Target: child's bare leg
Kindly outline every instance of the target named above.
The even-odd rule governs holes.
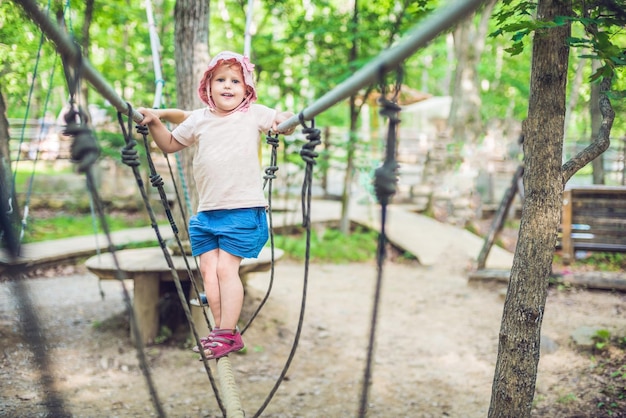
[[[219,291],[221,299],[221,319],[219,327],[222,329],[235,329],[237,325],[241,312],[244,298],[244,289],[239,274],[239,268],[242,258],[233,255],[223,250],[218,250],[217,275],[219,283]]]
[[[217,272],[219,250],[215,249],[200,255],[200,270],[202,275],[204,288],[208,304],[215,322],[215,326],[219,328],[221,320],[221,300],[220,287]]]

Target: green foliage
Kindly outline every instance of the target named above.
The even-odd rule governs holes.
[[[499,28],[490,34],[496,36],[507,34],[511,36],[512,46],[506,50],[513,55],[521,53],[524,48],[524,40],[528,35],[541,30],[570,24],[582,26],[581,36],[569,38],[569,46],[576,48],[582,48],[587,52],[582,57],[600,60],[604,64],[597,72],[591,75],[590,81],[595,81],[601,78],[610,77],[617,71],[623,72],[626,65],[626,51],[622,48],[624,38],[623,29],[626,24],[626,14],[623,10],[623,5],[619,6],[616,1],[590,1],[579,4],[575,2],[572,5],[573,16],[557,16],[552,22],[535,19],[536,1],[504,0],[500,9],[494,15]]]
[[[568,393],[568,394],[561,396],[557,399],[557,402],[563,404],[569,404],[577,401],[578,399],[576,395],[572,393]]]
[[[351,234],[347,235],[342,234],[338,229],[328,228],[320,230],[316,229],[312,230],[310,242],[310,254],[312,260],[335,263],[357,262],[371,260],[375,257],[378,237],[378,233],[374,231],[359,227],[354,230]],[[283,249],[288,257],[298,260],[304,260],[306,253],[306,237],[304,233],[294,235],[275,235],[275,242],[276,247]]]
[[[33,176],[37,177],[42,176],[46,177],[49,176],[60,175],[72,173],[72,166],[59,167],[45,164],[38,164],[33,173],[33,169],[32,164],[28,164],[22,163],[23,164],[18,164],[15,170],[15,187],[18,191],[23,190],[21,191],[27,190],[27,186]]]
[[[155,339],[155,344],[162,344],[166,342],[172,337],[173,333],[171,329],[167,326],[164,325],[160,327],[159,333]]]
[[[358,22],[353,20],[353,5],[334,0],[317,1],[307,4],[293,0],[272,0],[255,3],[253,17],[252,60],[255,64],[259,102],[269,106],[298,111],[339,84],[404,35],[444,2],[431,0],[359,2]],[[615,69],[617,74],[611,95],[616,114],[624,113],[624,78],[619,75],[626,59],[620,46],[624,45],[623,16],[609,9],[615,1],[588,2],[586,12],[575,2],[576,16],[559,18],[552,22],[538,22],[534,18],[537,1],[502,0],[490,24],[491,37],[487,41],[485,52],[478,69],[478,78],[481,85],[481,113],[486,123],[495,119],[524,119],[527,108],[531,51],[527,47],[530,34],[539,29],[573,22],[571,45],[581,51],[572,61],[571,69],[578,61],[596,57],[606,62],[600,74],[606,74],[607,69]],[[89,61],[132,106],[150,106],[153,101],[155,81],[147,21],[143,4],[113,0],[108,2],[96,2],[90,30]],[[0,2],[0,87],[9,105],[8,116],[19,118],[25,116],[30,83],[35,80],[30,115],[34,118],[41,114],[48,91],[52,89],[51,101],[48,107],[56,115],[67,100],[67,89],[60,60],[51,41],[43,41],[38,73],[34,75],[35,61],[42,33],[13,2]],[[446,35],[438,37],[406,61],[404,82],[411,88],[435,95],[451,95],[449,81],[456,65],[451,58]],[[243,51],[247,7],[244,2],[211,2],[209,51],[213,54],[224,49]],[[155,22],[160,42],[161,69],[163,73],[165,106],[175,106],[174,0],[154,3]],[[316,126],[349,126],[347,103],[339,103],[316,117]],[[66,12],[67,30],[82,42],[84,3],[74,3]],[[573,114],[572,120],[577,126],[569,132],[584,132],[588,125],[587,113],[588,85],[580,87],[579,108]],[[122,145],[106,134],[98,133],[103,155],[116,158]],[[115,121],[115,111],[97,92],[90,90],[89,103],[101,106]],[[365,142],[359,141],[356,146],[361,156],[370,157]],[[612,130],[618,131],[626,126],[618,117]],[[343,164],[346,160],[340,151],[331,155]],[[351,57],[352,44],[358,46],[356,57]],[[338,142],[333,148],[347,147],[347,142]],[[592,79],[591,71],[585,71],[586,79]],[[53,7],[62,7],[62,3],[54,2]],[[367,161],[356,164],[367,168]],[[502,54],[506,49],[515,54]]]
[[[597,331],[592,337],[595,343],[595,349],[601,351],[607,348],[608,344],[609,344],[611,339],[611,335],[610,330],[602,329]]]
[[[596,405],[597,409],[601,411],[603,416],[620,416],[618,412],[626,410],[626,353],[624,350],[626,347],[626,337],[613,335],[607,330],[599,330],[593,338],[595,342],[595,348],[598,354],[598,360],[593,370],[595,374],[600,375],[600,382],[602,382],[599,395],[601,400]]]
[[[31,218],[24,236],[24,243],[44,241],[71,237],[88,235],[103,232],[97,221],[92,218],[91,215],[79,214],[62,213],[49,218]],[[126,216],[116,216],[110,215],[106,217],[109,229],[113,231],[136,227],[146,226],[150,223],[145,219],[130,218]]]
[[[601,252],[595,253],[595,252],[589,254],[586,258],[577,260],[576,263],[582,266],[592,266],[596,269],[602,271],[623,271],[626,267],[626,258],[624,254],[620,253],[605,253]]]

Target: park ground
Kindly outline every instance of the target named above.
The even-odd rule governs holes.
[[[453,253],[441,255],[440,262],[426,268],[414,262],[396,260],[385,263],[371,386],[368,398],[368,417],[486,417],[488,409],[497,350],[497,342],[506,285],[491,283],[468,283],[467,260]],[[130,337],[120,282],[99,282],[79,264],[43,271],[24,282],[43,328],[39,338],[23,331],[17,301],[17,283],[0,282],[0,343],[2,347],[0,402],[0,416],[45,416],[46,392],[63,400],[62,409],[77,417],[133,417],[156,416]],[[279,389],[263,413],[264,417],[345,417],[357,415],[371,323],[372,302],[377,269],[374,262],[339,264],[312,263],[306,277],[303,263],[285,259],[277,263],[271,297],[244,336],[248,351],[230,357],[246,416],[254,416],[277,381],[291,349],[297,328],[305,276],[308,282],[304,323],[296,354]],[[626,294],[561,287],[550,287],[541,334],[548,342],[540,360],[533,417],[625,417],[625,353],[615,347],[602,351],[577,347],[572,343],[571,332],[583,326],[600,327],[616,335],[626,336]],[[183,326],[170,341],[146,348],[149,367],[159,399],[169,417],[221,417],[206,371],[191,349],[187,331]],[[253,311],[269,286],[270,273],[257,273],[249,279],[246,300],[246,315]],[[36,343],[44,346],[52,381],[44,386],[43,359],[33,357]]]

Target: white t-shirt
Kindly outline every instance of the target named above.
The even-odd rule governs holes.
[[[193,161],[193,171],[199,197],[198,212],[210,210],[263,207],[267,205],[263,191],[261,169],[259,158],[260,133],[270,131],[277,112],[263,105],[254,104],[245,112],[238,112],[225,116],[217,116],[207,108],[193,111],[189,117],[172,132],[173,137],[182,144],[187,146],[198,143]]]

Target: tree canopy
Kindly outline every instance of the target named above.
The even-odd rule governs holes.
[[[356,27],[352,22],[352,5],[337,0],[311,3],[289,0],[255,1],[253,15],[251,59],[256,65],[260,101],[265,104],[298,111],[348,77],[388,46],[389,32],[397,24],[401,35],[424,18],[442,2],[425,0],[407,2],[404,16],[395,15],[401,8],[395,1],[359,2],[360,19]],[[125,100],[136,106],[151,104],[155,81],[153,73],[147,20],[143,2],[95,2],[90,29],[90,60],[93,66],[105,76]],[[528,95],[530,51],[521,47],[527,40],[527,35],[539,24],[532,18],[534,2],[508,0],[499,5],[494,19],[490,20],[490,31],[495,35],[486,40],[485,55],[478,68],[482,101],[481,114],[486,124],[495,119],[524,120]],[[0,7],[0,77],[10,117],[22,117],[26,110],[28,91],[33,77],[41,33],[14,2],[1,2]],[[572,58],[570,77],[575,78],[576,62],[594,57],[603,60],[602,72],[622,66],[624,58],[614,50],[625,43],[619,12],[609,15],[589,6],[585,12],[580,12],[573,28],[572,45],[583,47]],[[445,36],[441,36],[406,61],[405,84],[411,88],[434,95],[451,95],[450,75],[456,65]],[[225,49],[243,51],[247,2],[211,2],[209,29],[209,53],[213,54]],[[165,0],[155,3],[155,19],[161,43],[160,53],[165,84],[164,95],[168,106],[176,106],[175,79],[173,0]],[[65,80],[52,44],[43,42],[31,109],[33,116],[40,112],[52,69],[57,67],[51,85],[54,91],[50,108],[57,112],[67,99]],[[85,4],[53,2],[50,6],[52,17],[64,13],[67,30],[81,43]],[[584,136],[588,127],[587,104],[590,96],[588,84],[583,84],[574,111],[579,116],[572,118],[571,136]],[[319,116],[322,124],[348,126],[347,112],[332,109]],[[361,52],[357,60],[350,62],[348,54],[352,41],[359,42]],[[613,84],[615,93],[624,89],[623,75],[618,75]],[[106,108],[107,104],[96,94],[90,94],[90,102]],[[624,132],[623,121],[616,121],[616,132]],[[594,29],[600,35],[596,38],[582,36]],[[584,65],[587,80],[591,75],[591,65]],[[48,5],[41,1],[41,9]]]

